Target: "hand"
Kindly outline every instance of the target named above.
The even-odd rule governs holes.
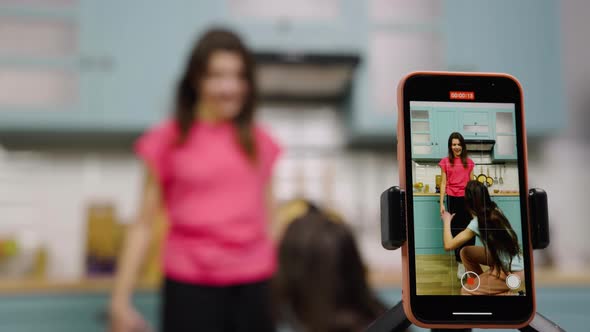
[[[445,207],[443,207],[445,206],[441,204],[440,207],[440,215],[442,216],[446,211]]]
[[[110,313],[109,332],[143,332],[152,330],[149,325],[143,318],[140,313],[135,310],[132,305],[112,305],[110,309]]]
[[[452,219],[455,215],[454,213],[452,214],[446,211],[444,211],[441,216],[441,219],[446,223],[450,223]]]

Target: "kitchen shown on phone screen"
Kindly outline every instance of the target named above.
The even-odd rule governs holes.
[[[410,118],[415,258],[417,295],[500,295],[525,296],[522,226],[515,116],[515,105],[509,103],[442,102],[410,101]]]

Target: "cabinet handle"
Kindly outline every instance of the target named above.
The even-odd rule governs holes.
[[[436,143],[434,144],[438,146],[440,144]]]
[[[474,122],[474,125],[477,125],[477,122]]]
[[[105,324],[109,324],[110,322],[110,315],[108,309],[104,308],[106,309],[102,309],[97,313],[96,314],[96,319],[98,323]]]

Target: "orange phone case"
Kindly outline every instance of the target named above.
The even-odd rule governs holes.
[[[398,108],[397,139],[397,157],[399,169],[400,183],[400,188],[406,190],[412,190],[407,188],[406,180],[405,159],[404,107],[403,98],[403,90],[406,82],[411,76],[423,74],[432,75],[475,76],[498,77],[509,78],[515,82],[519,89],[521,97],[521,132],[523,136],[524,180],[525,186],[525,190],[528,190],[528,170],[526,135],[523,96],[522,86],[518,80],[511,75],[503,73],[454,72],[434,71],[421,71],[417,72],[412,72],[407,75],[399,82],[397,90]],[[415,325],[424,328],[466,328],[465,324],[431,324],[420,321],[413,314],[411,307],[410,284],[408,246],[407,240],[402,247],[402,292],[403,308],[408,319]],[[533,268],[533,260],[531,236],[529,236],[529,247],[530,267],[527,272],[531,274],[531,293],[533,306],[528,320],[521,324],[512,325],[504,324],[476,324],[468,326],[474,328],[514,328],[518,329],[526,326],[533,320],[536,310],[534,281]],[[529,234],[531,234],[530,221],[527,224]],[[528,211],[528,200],[524,200]]]

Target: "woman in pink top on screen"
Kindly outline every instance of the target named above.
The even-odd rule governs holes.
[[[274,331],[270,305],[269,281],[276,269],[275,250],[268,231],[272,208],[271,177],[273,166],[281,149],[262,128],[254,123],[255,96],[254,65],[252,56],[234,33],[221,29],[213,29],[204,34],[195,46],[177,88],[174,117],[156,125],[139,138],[135,146],[136,153],[146,164],[147,178],[139,217],[130,227],[118,270],[111,302],[112,329],[117,332],[132,331],[147,326],[130,301],[133,285],[150,238],[156,211],[163,205],[170,223],[163,251],[164,279],[161,319],[162,331]]]
[[[446,210],[455,216],[452,221],[451,230],[453,237],[462,232],[467,226],[471,219],[467,212],[464,198],[466,185],[473,177],[474,162],[467,156],[467,151],[465,141],[462,135],[458,132],[454,132],[449,136],[448,143],[448,156],[442,159],[439,163],[441,170],[440,203],[440,209],[441,217]],[[457,275],[460,279],[465,270],[461,260],[460,251],[464,246],[475,245],[475,238],[472,238],[460,247],[455,249],[455,257],[458,264]],[[447,199],[447,210],[445,207],[445,194]]]

